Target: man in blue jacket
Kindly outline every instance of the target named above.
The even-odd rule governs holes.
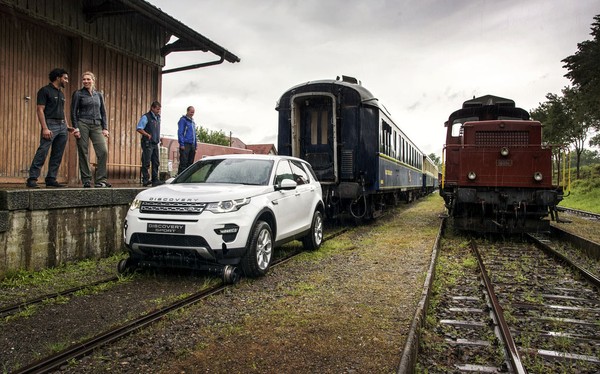
[[[194,162],[197,147],[196,126],[193,118],[195,111],[194,106],[189,106],[185,115],[181,117],[178,123],[178,133],[179,155],[179,161],[178,174],[179,174]]]

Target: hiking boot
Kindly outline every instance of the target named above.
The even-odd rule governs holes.
[[[26,187],[31,188],[40,188],[36,181],[34,180],[27,180],[26,185]]]

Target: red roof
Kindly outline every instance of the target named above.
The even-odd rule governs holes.
[[[274,145],[275,144],[253,144],[251,145],[246,145],[246,148],[253,151],[256,154],[277,154],[277,151]]]

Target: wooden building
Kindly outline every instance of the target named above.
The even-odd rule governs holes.
[[[108,141],[109,155],[109,180],[139,182],[140,147],[135,125],[143,113],[147,112],[152,101],[161,99],[162,74],[214,65],[224,62],[237,63],[240,58],[143,0],[0,0],[0,76],[3,84],[0,90],[0,132],[3,136],[0,152],[0,184],[24,183],[28,175],[28,170],[40,140],[40,126],[36,117],[36,97],[38,89],[49,83],[48,74],[53,68],[60,67],[69,71],[70,83],[66,90],[66,115],[70,116],[71,92],[81,87],[81,73],[90,70],[97,76],[97,88],[104,93],[111,136]],[[171,52],[200,51],[213,53],[211,61],[163,71],[166,56]],[[77,186],[79,182],[75,138],[70,136],[59,174],[59,182]],[[40,178],[42,182],[46,172],[45,165]],[[170,42],[172,36],[176,37],[175,42]]]

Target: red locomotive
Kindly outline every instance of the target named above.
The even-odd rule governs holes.
[[[458,229],[481,232],[523,233],[549,230],[548,214],[555,218],[556,205],[563,199],[562,188],[552,184],[552,148],[542,145],[542,126],[540,122],[530,120],[529,112],[515,106],[515,101],[495,96],[487,95],[463,102],[462,108],[452,113],[446,123],[447,133],[443,156],[444,164],[440,193],[444,199],[449,213]]]

